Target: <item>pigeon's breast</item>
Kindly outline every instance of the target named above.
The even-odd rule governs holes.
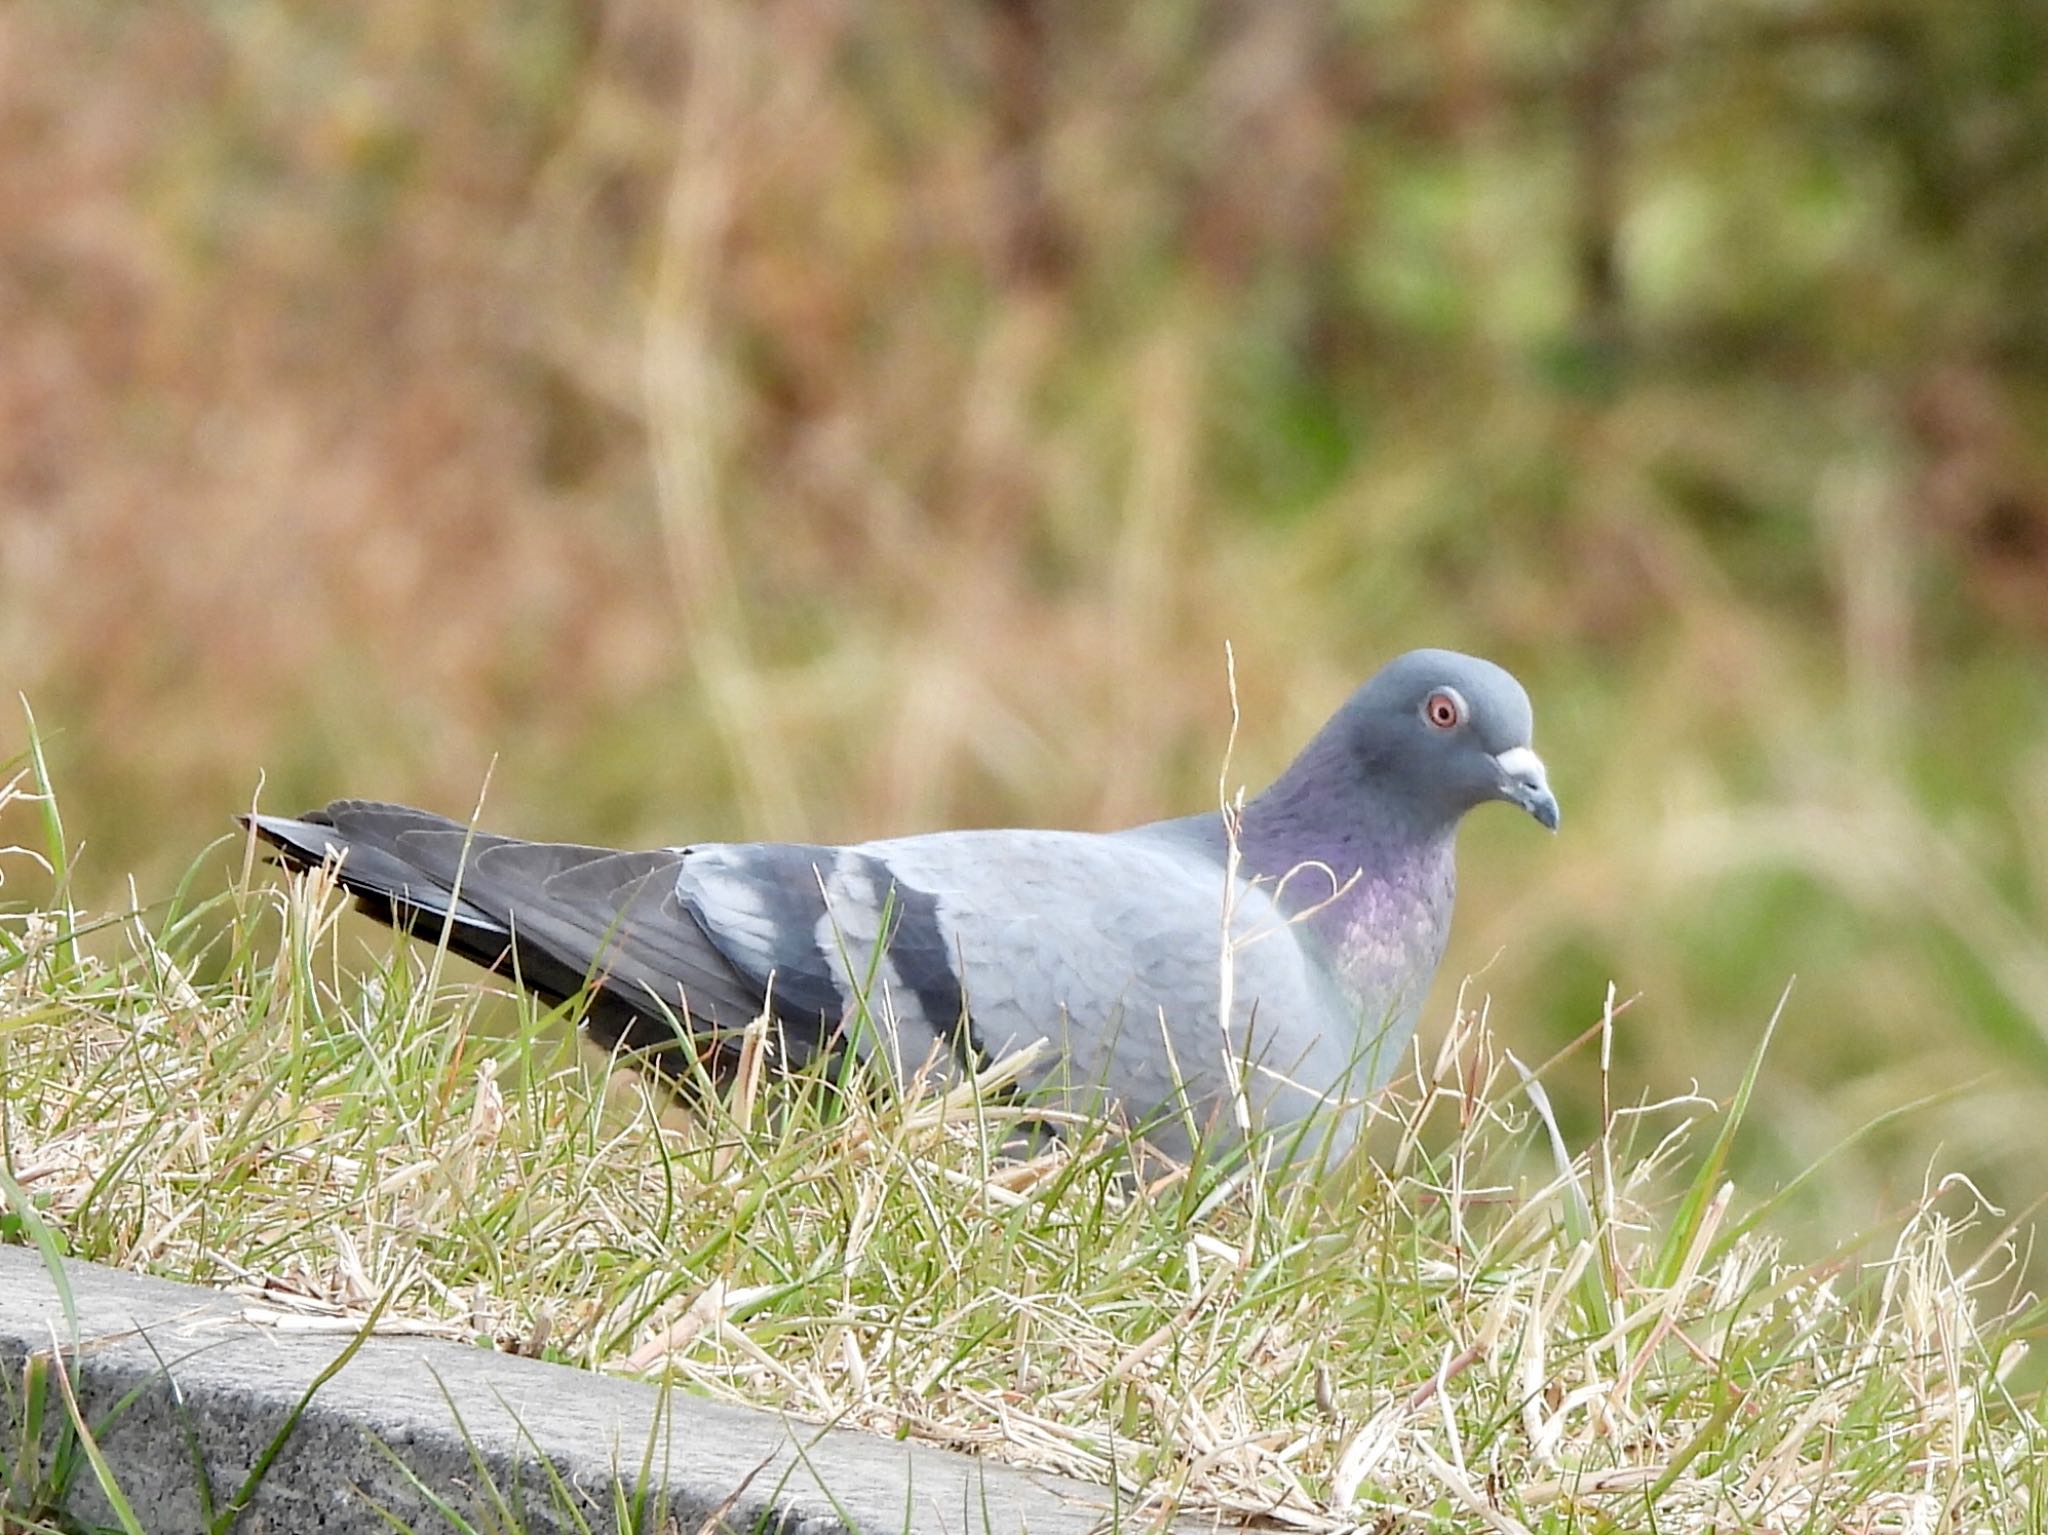
[[[1455,867],[1448,847],[1427,850],[1411,861],[1359,875],[1355,883],[1315,925],[1328,946],[1338,979],[1367,1022],[1411,1026],[1444,953],[1455,892]]]

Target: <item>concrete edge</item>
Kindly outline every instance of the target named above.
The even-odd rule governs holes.
[[[1016,1469],[935,1447],[809,1424],[584,1371],[437,1340],[375,1336],[318,1391],[233,1529],[239,1535],[313,1531],[390,1535],[399,1521],[424,1534],[461,1528],[435,1507],[435,1496],[476,1531],[613,1532],[619,1488],[664,1500],[668,1522],[647,1521],[642,1528],[823,1535],[1077,1535],[1121,1523],[1110,1490]],[[78,1347],[72,1348],[59,1288],[36,1250],[0,1246],[0,1415],[8,1465],[18,1465],[26,1361],[59,1343],[80,1407],[143,1528],[157,1535],[206,1529],[202,1480],[217,1511],[233,1497],[313,1383],[350,1344],[349,1335],[282,1332],[243,1320],[244,1302],[215,1291],[68,1260],[63,1269],[77,1311]],[[91,1524],[116,1524],[90,1467],[80,1464],[61,1501],[61,1513]],[[52,1379],[42,1453],[47,1467],[65,1411]]]

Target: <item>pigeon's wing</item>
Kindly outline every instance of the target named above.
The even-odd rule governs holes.
[[[758,843],[685,849],[677,890],[686,909],[732,967],[771,994],[777,1017],[823,1028],[857,1019],[867,1048],[884,1047],[898,1070],[916,1069],[932,1056],[949,1068],[1000,1056],[1042,1039],[1054,1045],[1042,1083],[1073,1098],[1113,1097],[1135,1119],[1151,1118],[1191,1100],[1199,1115],[1213,1111],[1226,1082],[1225,1055],[1236,1054],[1252,1069],[1254,1098],[1320,1097],[1339,1086],[1358,1028],[1315,950],[1279,914],[1262,889],[1240,884],[1232,896],[1233,1028],[1220,1026],[1226,874],[1206,841],[1187,837],[1033,831],[940,833],[835,849]]]
[[[296,819],[256,815],[247,821],[293,867],[316,868],[332,860],[339,881],[374,918],[434,942],[445,932],[450,951],[509,976],[551,1003],[587,996],[586,1022],[601,1046],[659,1053],[675,1047],[672,1019],[686,1023],[701,1046],[742,1027],[762,1008],[762,990],[728,963],[677,898],[676,875],[683,857],[677,850],[629,852],[567,844],[532,843],[491,836],[445,818],[402,806],[344,799]]]
[[[798,1057],[848,1039],[865,1055],[887,1036],[891,1061],[900,1071],[917,1067],[934,1047],[963,1063],[974,1055],[960,984],[926,891],[897,883],[885,862],[863,849],[766,843],[701,845],[682,849],[676,896],[729,965],[764,994]]]

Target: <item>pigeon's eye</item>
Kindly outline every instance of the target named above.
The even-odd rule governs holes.
[[[1455,729],[1466,721],[1468,711],[1463,699],[1454,689],[1442,688],[1430,693],[1424,704],[1424,716],[1431,725],[1442,730]]]

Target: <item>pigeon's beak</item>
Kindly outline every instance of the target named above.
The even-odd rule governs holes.
[[[1498,754],[1495,759],[1500,774],[1499,797],[1525,810],[1542,825],[1554,832],[1559,825],[1560,813],[1558,803],[1548,784],[1544,764],[1534,751],[1527,747],[1516,747]]]

